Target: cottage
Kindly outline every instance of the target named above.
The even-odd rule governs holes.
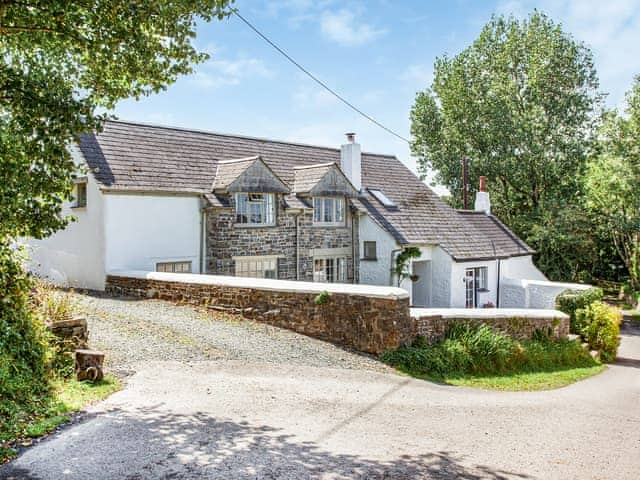
[[[394,156],[364,153],[351,133],[340,149],[119,121],[108,121],[102,133],[82,135],[71,151],[83,174],[76,179],[75,200],[64,208],[78,219],[64,230],[42,241],[30,240],[34,271],[61,284],[103,290],[108,272],[127,270],[201,273],[247,277],[380,285],[399,285],[409,291],[412,305],[427,307],[477,307],[489,304],[507,307],[549,306],[552,297],[530,293],[559,288],[550,284],[532,262],[532,250],[491,214],[488,194],[483,186],[479,192],[474,211],[458,211],[450,207]],[[396,257],[407,247],[416,247],[421,255],[411,259],[407,267],[412,278],[398,278],[395,272]]]

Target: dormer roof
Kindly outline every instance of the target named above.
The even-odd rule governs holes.
[[[290,191],[288,187],[258,155],[249,157],[231,160],[226,160],[218,162],[215,179],[211,190],[216,193],[251,192],[278,193],[289,193]]]
[[[356,189],[350,182],[335,162],[329,162],[314,165],[294,167],[294,191],[297,195],[320,196],[336,196],[355,197],[359,194]]]

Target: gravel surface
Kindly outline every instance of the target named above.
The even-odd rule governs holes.
[[[637,480],[640,467],[640,330],[625,330],[618,361],[601,374],[558,390],[533,392],[500,392],[446,386],[404,377],[357,369],[332,368],[235,360],[144,363],[125,388],[91,410],[96,416],[49,438],[0,469],[0,478],[51,480],[170,479],[270,480],[433,479],[552,479]]]
[[[284,329],[244,319],[240,316],[214,311],[207,311],[187,306],[177,306],[165,301],[114,298],[97,295],[76,294],[79,306],[88,316],[90,345],[107,353],[106,367],[117,373],[129,373],[137,370],[137,365],[144,361],[180,361],[187,362],[213,360],[239,360],[251,362],[351,369],[364,369],[385,372],[393,372],[390,368],[372,357],[352,351]]]

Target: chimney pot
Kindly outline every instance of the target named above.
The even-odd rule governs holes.
[[[349,132],[345,134],[349,142],[354,143],[355,141],[355,136],[356,134],[352,132]]]
[[[487,177],[485,176],[480,176],[479,179],[480,184],[479,185],[479,190],[482,192],[486,192],[487,190]]]

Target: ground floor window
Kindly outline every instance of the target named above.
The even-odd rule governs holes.
[[[466,308],[478,308],[478,301],[479,293],[488,291],[488,267],[476,267],[474,268],[469,268],[465,270],[465,288]]]
[[[161,262],[156,264],[156,272],[175,273],[192,273],[192,261],[181,261],[179,262]]]
[[[326,258],[314,258],[314,269],[313,274],[314,282],[345,283],[346,281],[346,257],[328,257]]]
[[[235,275],[241,277],[277,279],[277,257],[251,257],[246,259],[240,258],[235,258]]]

